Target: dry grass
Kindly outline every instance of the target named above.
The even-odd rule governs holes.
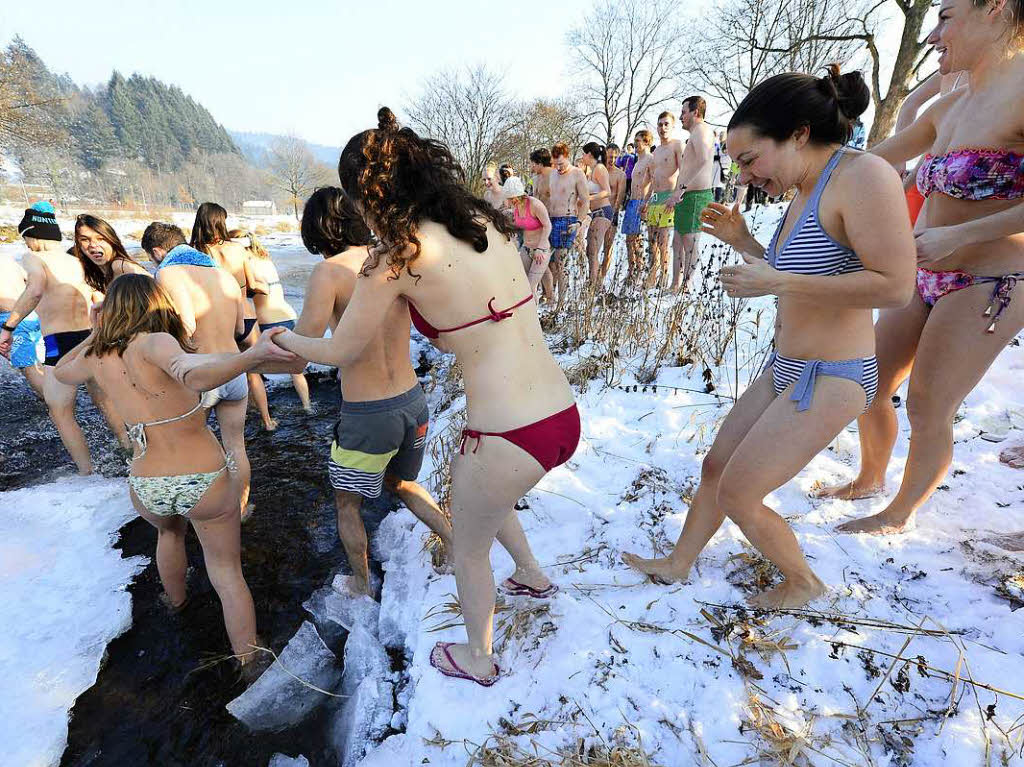
[[[473,750],[466,767],[659,767],[644,747],[639,730],[629,725],[625,725],[615,730],[609,743],[597,734],[597,738],[579,738],[570,746],[552,750],[544,747],[532,740],[524,745],[509,734],[495,734]]]
[[[18,234],[16,226],[0,226],[0,243],[9,243],[17,241],[21,239],[20,235]]]

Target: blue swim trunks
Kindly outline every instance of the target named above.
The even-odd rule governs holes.
[[[21,368],[29,367],[42,361],[43,351],[41,328],[38,316],[33,312],[28,315],[18,324],[14,333],[10,360],[12,367]],[[5,323],[10,316],[10,312],[1,312],[0,317],[0,324]]]
[[[574,243],[577,231],[578,218],[575,216],[551,217],[552,230],[550,236],[550,243],[552,248],[556,250],[565,249],[571,249]]]
[[[622,233],[626,235],[635,235],[640,234],[640,225],[641,227],[640,215],[641,201],[638,199],[629,199],[626,204],[621,229]]]

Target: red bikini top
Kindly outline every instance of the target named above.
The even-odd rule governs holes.
[[[494,296],[489,300],[487,306],[489,314],[467,323],[452,328],[438,329],[433,326],[420,314],[411,300],[407,299],[412,323],[420,333],[429,339],[437,339],[441,333],[448,333],[467,328],[488,321],[499,322],[513,316],[513,310],[527,303],[534,298],[532,291],[529,296],[505,310],[497,311],[493,308]]]

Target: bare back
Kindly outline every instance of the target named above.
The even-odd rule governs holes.
[[[199,400],[199,394],[185,386],[147,358],[144,350],[155,336],[142,334],[131,340],[122,357],[115,353],[84,358],[89,365],[92,376],[107,395],[117,402],[119,415],[130,424],[150,422],[179,416],[192,410]],[[201,409],[188,419],[146,428],[147,447],[144,456],[133,463],[132,472],[138,476],[154,476],[215,471],[224,463],[222,449],[213,434],[206,426],[206,409]],[[135,444],[135,455],[141,451]],[[171,336],[159,335],[173,341]]]
[[[564,374],[549,351],[539,323],[536,301],[529,301],[513,310],[512,316],[499,322],[488,321],[440,336],[445,346],[455,353],[463,369],[470,421],[477,428],[496,430],[516,428],[570,406],[574,400]],[[468,243],[453,238],[442,225],[428,221],[420,224],[421,253],[411,267],[422,278],[417,281],[404,270],[399,279],[400,292],[413,302],[429,322],[438,328],[454,327],[489,315],[488,303],[498,312],[515,305],[532,293],[515,244],[489,225],[487,231],[488,249],[480,254]],[[382,264],[374,271],[378,277],[388,269]]]
[[[45,286],[43,295],[36,308],[44,335],[90,328],[89,310],[91,303],[92,290],[85,281],[83,269],[79,259],[60,249],[27,252],[22,261],[26,272],[37,270],[45,276]]]
[[[6,312],[10,311],[26,287],[26,272],[11,254],[0,254],[0,312]]]
[[[357,361],[341,369],[341,385],[343,398],[347,401],[368,401],[393,397],[405,392],[417,384],[418,380],[410,360],[410,316],[406,301],[396,301],[389,309],[384,320],[377,329]],[[352,296],[363,264],[367,257],[366,247],[355,247],[325,260],[318,268],[316,277],[329,279],[335,298],[331,325],[332,329],[336,327]]]
[[[296,315],[294,310],[286,300],[277,269],[272,260],[268,258],[251,257],[249,264],[252,271],[256,278],[266,283],[268,291],[267,295],[257,294],[252,297],[259,323],[266,324],[294,319]]]
[[[157,271],[157,281],[170,292],[172,299],[185,317],[187,326],[189,314],[194,318],[195,328],[192,339],[200,353],[230,353],[238,350],[235,339],[242,311],[242,300],[235,278],[224,269],[205,266],[173,265]]]

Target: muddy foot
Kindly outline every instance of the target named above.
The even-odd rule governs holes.
[[[809,582],[785,580],[776,586],[762,593],[749,598],[748,602],[755,608],[768,610],[775,609],[793,609],[802,607],[826,593],[826,587],[819,579],[815,578]]]
[[[274,432],[278,427],[278,422],[276,419],[272,419],[268,422],[264,422],[263,425],[264,430],[268,432]]]
[[[875,535],[886,535],[903,533],[913,528],[913,516],[900,520],[892,518],[882,512],[871,516],[853,520],[842,524],[836,528],[838,532],[850,534],[863,533]]]
[[[685,583],[688,578],[690,567],[680,568],[672,562],[670,557],[646,559],[631,553],[623,553],[620,558],[624,564],[644,574],[654,582],[661,585],[670,585],[674,583]]]
[[[851,501],[882,496],[886,490],[884,484],[875,484],[865,485],[854,480],[848,483],[830,486],[820,482],[814,484],[808,494],[811,499],[835,499]]]

